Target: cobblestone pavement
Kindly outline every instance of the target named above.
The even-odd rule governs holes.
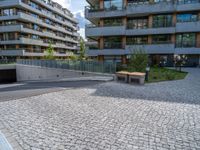
[[[154,84],[149,84],[145,86],[132,86],[111,82],[78,89],[70,89],[63,91],[51,93],[24,99],[20,99],[15,101],[9,101],[0,103],[0,125],[9,130],[10,134],[14,137],[22,148],[26,150],[37,150],[41,149],[46,150],[60,150],[64,149],[69,150],[132,150],[136,149],[149,150],[200,150],[200,70],[188,69],[191,72],[185,80],[158,83]]]

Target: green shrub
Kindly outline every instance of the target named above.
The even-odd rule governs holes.
[[[54,54],[55,52],[53,48],[51,43],[50,43],[48,48],[44,51],[45,54],[44,58],[50,60],[51,60],[55,59]]]
[[[174,80],[175,78],[175,74],[171,72],[166,72],[165,75],[166,75],[166,79],[169,80]]]
[[[134,50],[134,52],[131,56],[128,66],[128,71],[133,72],[145,72],[146,70],[147,65],[148,61],[148,56],[145,52],[144,50]]]

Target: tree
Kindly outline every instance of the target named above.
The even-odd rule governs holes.
[[[50,60],[55,59],[54,54],[55,53],[51,43],[50,43],[48,48],[46,49],[44,53],[45,53],[45,59],[49,59]]]
[[[85,53],[86,51],[84,40],[81,38],[80,43],[80,49],[79,60],[83,60],[86,59]]]
[[[78,60],[78,59],[77,55],[73,55],[75,54],[71,55],[70,54],[69,59],[73,61]]]
[[[148,63],[148,56],[145,52],[145,51],[140,49],[138,50],[134,50],[134,51],[131,56],[130,59],[129,63],[128,64],[128,70],[131,72],[146,72],[146,68]]]

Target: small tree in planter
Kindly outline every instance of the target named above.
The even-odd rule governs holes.
[[[86,58],[86,54],[85,56],[86,50],[84,41],[81,37],[80,44],[80,51],[79,58],[77,59],[81,60],[85,60]]]
[[[53,48],[51,43],[50,43],[48,48],[44,51],[45,55],[45,59],[51,60],[55,59],[54,54],[55,52]]]
[[[139,50],[134,50],[134,51],[130,58],[128,66],[128,71],[135,72],[146,72],[146,68],[148,63],[148,56],[145,52],[144,50],[138,49]]]
[[[180,73],[182,71],[182,67],[185,63],[186,65],[187,60],[187,56],[185,55],[176,55],[174,59],[176,70],[178,66],[179,68]]]

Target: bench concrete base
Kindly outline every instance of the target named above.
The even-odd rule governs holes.
[[[120,82],[128,82],[128,78],[127,75],[122,75],[118,74],[116,77],[116,80]]]
[[[145,81],[145,77],[131,76],[129,76],[129,84],[135,84],[144,85]]]

